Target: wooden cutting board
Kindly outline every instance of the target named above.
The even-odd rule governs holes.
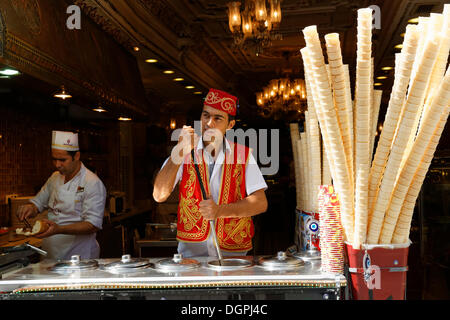
[[[18,235],[15,233],[15,229],[13,230],[9,230],[8,233],[1,235],[0,240],[0,247],[18,245],[28,241],[31,245],[33,241],[35,243],[37,238],[40,242],[42,240],[40,239],[35,237],[31,237],[23,235]]]

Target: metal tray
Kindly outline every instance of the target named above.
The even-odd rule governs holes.
[[[227,270],[237,270],[250,267],[254,265],[255,264],[251,261],[246,259],[232,258],[226,258],[221,261],[217,260],[209,261],[207,264],[208,267],[213,269],[222,271]]]

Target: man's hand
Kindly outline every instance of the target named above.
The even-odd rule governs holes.
[[[32,217],[36,216],[39,212],[39,211],[35,205],[31,203],[29,203],[18,207],[17,215],[20,221],[22,221],[26,218]]]
[[[212,199],[208,199],[200,202],[199,206],[199,210],[203,217],[208,220],[215,220],[218,216],[220,208],[220,206],[215,203]]]
[[[191,126],[183,126],[182,130],[181,130],[177,145],[172,149],[171,156],[173,163],[177,164],[181,164],[184,159],[198,143],[199,137]]]
[[[48,223],[49,227],[45,232],[35,235],[35,237],[40,238],[45,238],[53,235],[59,233],[58,230],[58,225],[54,222],[50,220],[44,219],[41,220],[47,223]]]

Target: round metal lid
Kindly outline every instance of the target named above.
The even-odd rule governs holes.
[[[128,254],[122,256],[121,260],[110,263],[103,266],[104,269],[111,272],[128,272],[137,271],[150,265],[150,261],[147,259],[137,258],[133,258]]]
[[[79,255],[73,255],[70,260],[64,261],[62,261],[56,264],[52,267],[51,268],[52,271],[63,272],[82,271],[96,269],[98,266],[98,262],[95,260],[81,260]]]
[[[226,259],[210,261],[208,263],[208,267],[218,270],[236,270],[249,267],[253,265],[253,262],[249,260],[245,259],[233,258],[226,258]]]
[[[182,254],[174,254],[174,257],[171,259],[162,259],[155,263],[155,268],[159,270],[166,271],[185,271],[197,268],[200,266],[200,262],[194,259],[182,258]]]
[[[298,252],[292,255],[293,257],[297,259],[301,259],[305,261],[316,261],[321,260],[321,255],[319,251],[317,250],[306,250],[308,251]]]
[[[277,256],[268,258],[260,258],[258,262],[262,266],[266,268],[273,269],[280,269],[295,268],[300,267],[304,265],[304,263],[302,259],[290,257],[284,252],[281,251],[277,253]]]

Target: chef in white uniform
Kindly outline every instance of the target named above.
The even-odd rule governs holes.
[[[96,232],[102,229],[102,225],[106,199],[106,190],[104,185],[97,175],[86,168],[80,160],[80,155],[77,133],[58,131],[52,131],[52,160],[57,170],[53,173],[39,192],[29,203],[19,208],[18,216],[20,220],[34,216],[48,208],[48,222],[51,227],[45,232],[37,236],[43,238],[42,249],[48,252],[48,259],[67,260],[73,255],[79,255],[81,259],[92,259],[99,258],[100,249],[96,237]]]

